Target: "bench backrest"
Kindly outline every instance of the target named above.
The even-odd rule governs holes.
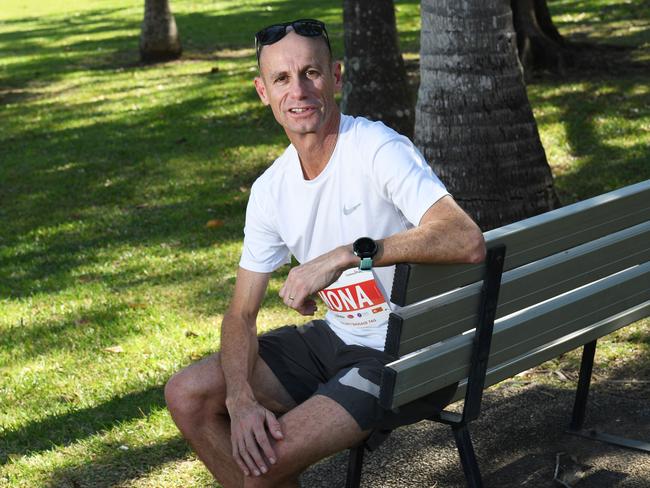
[[[488,248],[506,245],[506,256],[486,381],[488,386],[599,337],[650,314],[650,179],[613,192],[487,232],[485,236]],[[464,394],[462,383],[468,373],[473,335],[469,333],[476,325],[484,269],[484,265],[398,265],[391,300],[405,307],[390,316],[386,350],[399,359],[388,365],[382,383],[381,401],[384,406],[394,408],[457,381],[462,381],[456,399]]]

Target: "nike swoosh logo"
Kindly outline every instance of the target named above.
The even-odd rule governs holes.
[[[362,203],[358,203],[358,204],[352,207],[348,208],[344,205],[343,209],[343,213],[346,215],[349,215],[357,209],[361,204]]]

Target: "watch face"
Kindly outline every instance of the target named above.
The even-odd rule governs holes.
[[[377,251],[377,246],[376,242],[372,239],[367,237],[357,239],[354,243],[353,250],[356,255],[362,258],[367,257],[374,257]]]

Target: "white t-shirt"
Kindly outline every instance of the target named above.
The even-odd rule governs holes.
[[[342,114],[336,147],[325,169],[313,181],[304,179],[296,149],[291,145],[253,184],[246,212],[245,235],[240,266],[250,271],[268,273],[289,262],[292,254],[300,264],[309,261],[339,246],[353,243],[357,238],[365,236],[378,240],[416,226],[426,211],[448,192],[410,140],[382,124]],[[370,328],[354,328],[340,324],[329,310],[325,318],[330,326],[345,343],[363,345],[380,350],[384,349],[387,321]],[[394,266],[372,268],[387,299],[392,287]]]

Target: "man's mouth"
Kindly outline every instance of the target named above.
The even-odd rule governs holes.
[[[314,107],[301,107],[299,108],[293,108],[289,109],[289,112],[295,114],[301,114],[309,111],[314,110]]]

